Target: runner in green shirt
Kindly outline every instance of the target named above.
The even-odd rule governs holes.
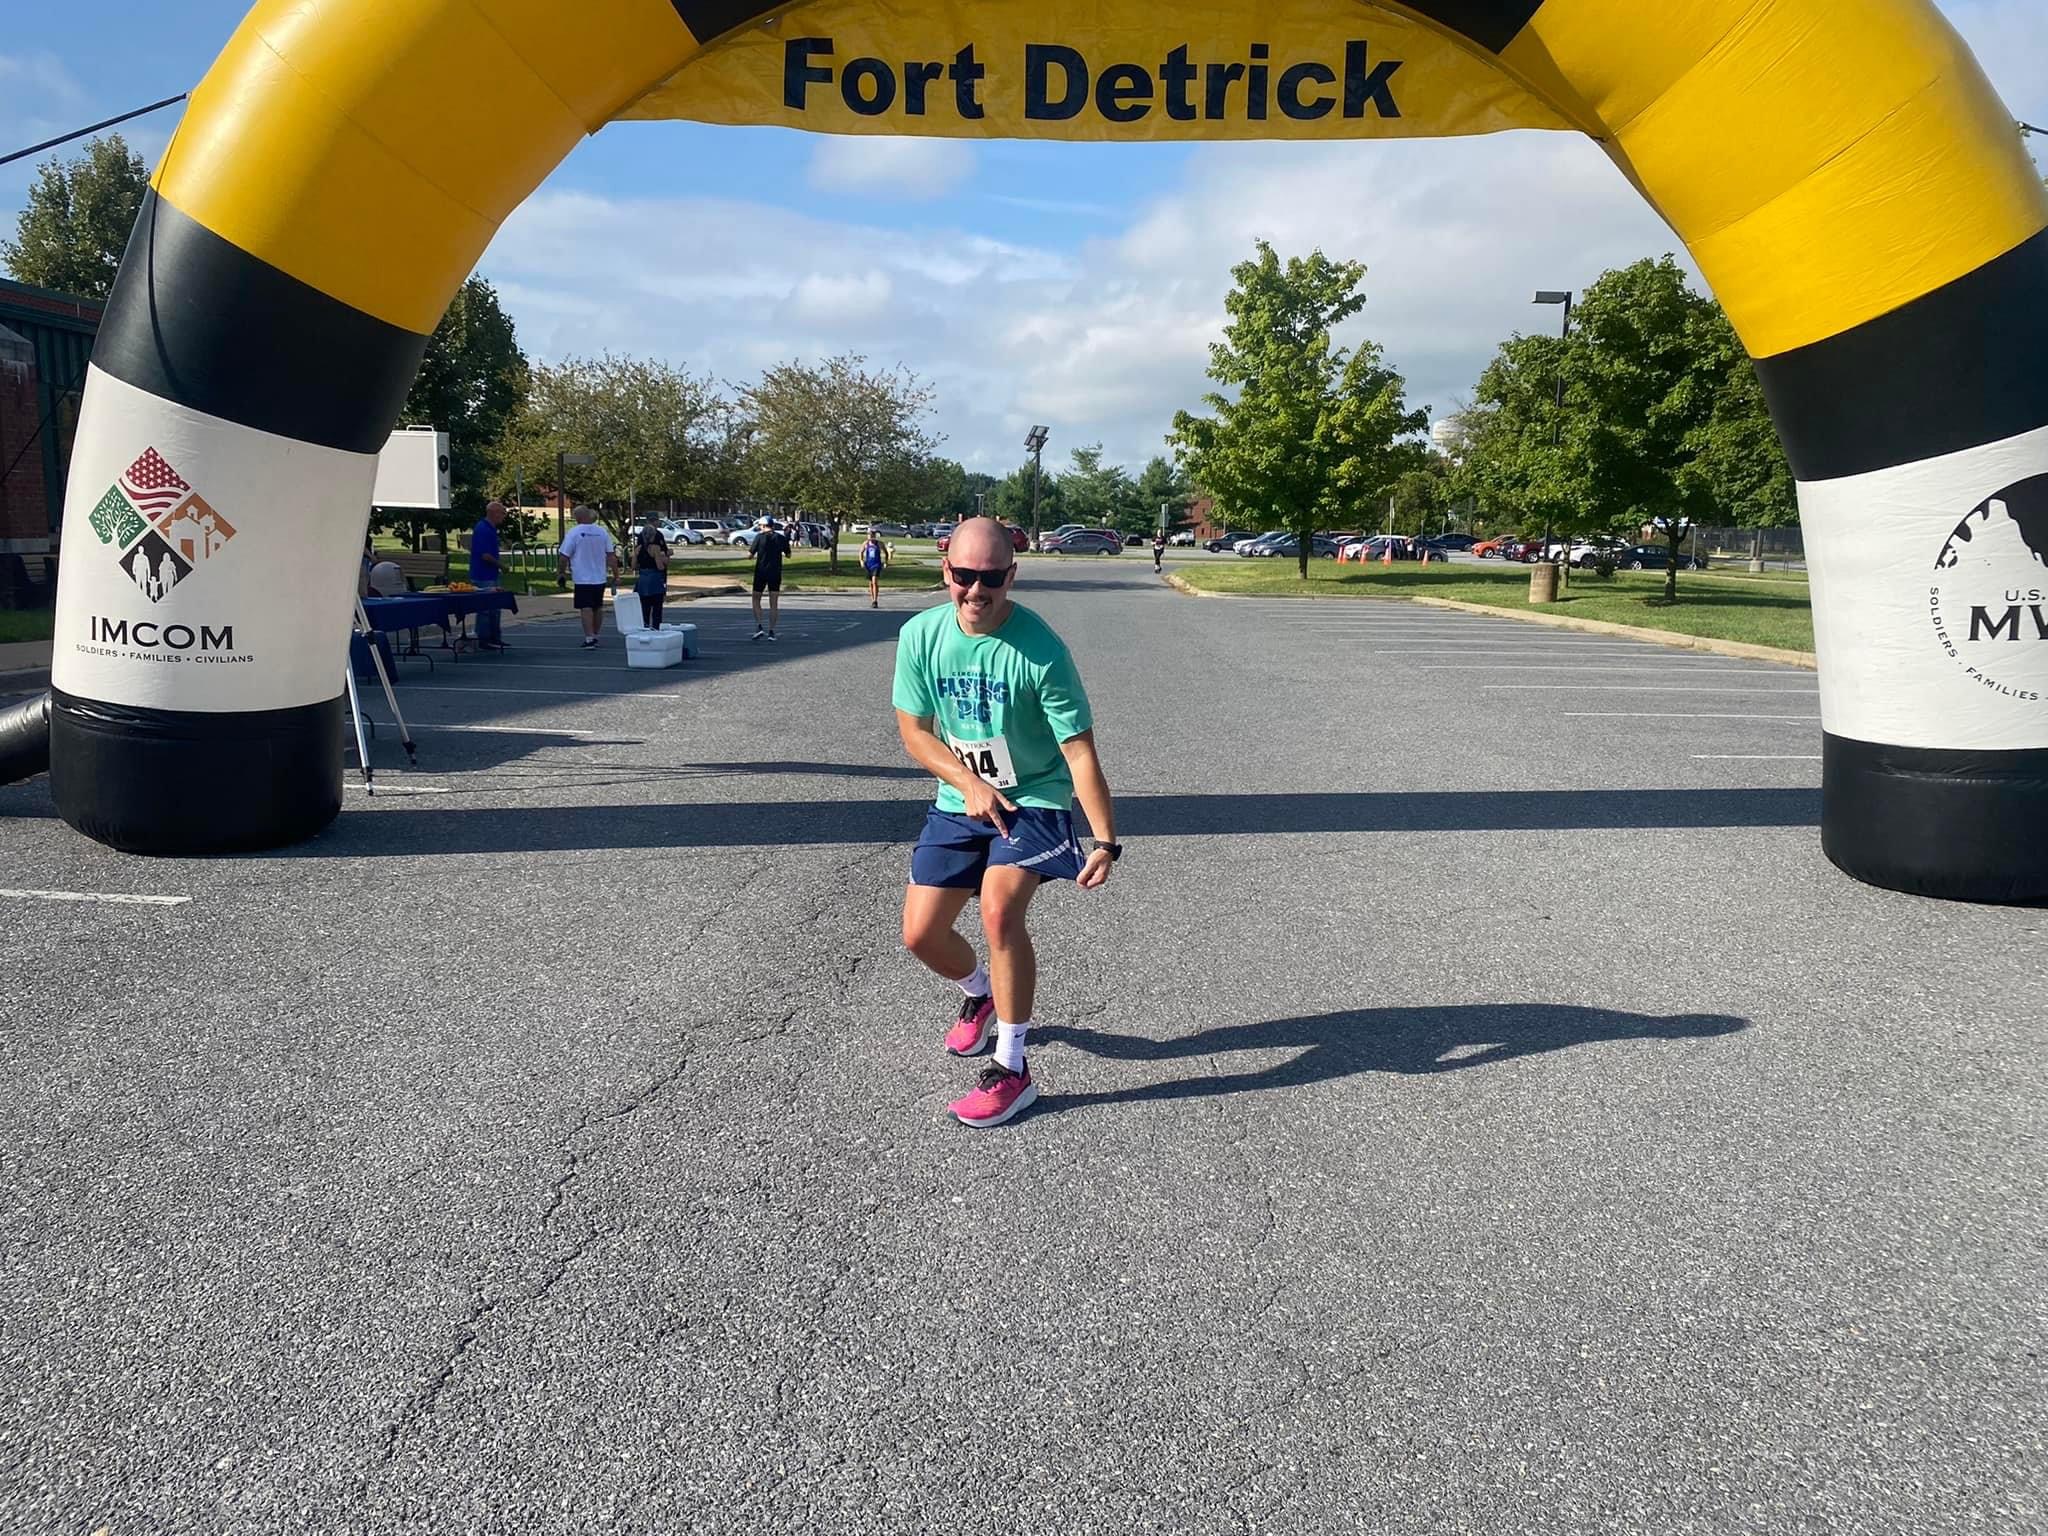
[[[978,1056],[994,1040],[995,1060],[980,1073],[975,1091],[950,1106],[956,1118],[973,1127],[1003,1124],[1038,1098],[1024,1051],[1035,1002],[1036,960],[1025,922],[1027,906],[1043,879],[1073,879],[1084,891],[1102,887],[1119,855],[1110,793],[1096,754],[1090,707],[1077,670],[1064,644],[1037,614],[1010,601],[1016,562],[1007,530],[990,518],[964,521],[953,534],[944,568],[950,601],[914,617],[900,632],[893,693],[900,734],[909,756],[941,781],[913,858],[903,917],[904,943],[930,970],[958,984],[965,998],[944,1047],[960,1057]],[[978,894],[989,956],[985,967],[955,925],[969,897]],[[1096,837],[1077,841],[1070,807],[1077,796]]]

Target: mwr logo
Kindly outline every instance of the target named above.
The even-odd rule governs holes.
[[[2039,702],[2048,665],[2048,580],[2036,567],[2048,567],[2048,473],[2014,483],[1980,503],[1956,525],[1937,557],[1929,607],[1935,637],[1946,653],[1987,689],[2018,700]]]
[[[88,516],[99,541],[118,550],[118,564],[145,597],[157,602],[223,550],[236,533],[233,527],[151,446],[121,474]]]

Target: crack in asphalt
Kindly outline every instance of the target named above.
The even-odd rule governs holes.
[[[384,1430],[376,1463],[388,1466],[395,1457],[400,1441],[435,1413],[440,1400],[489,1320],[507,1304],[531,1305],[545,1300],[600,1236],[596,1223],[581,1217],[566,1247],[550,1254],[533,1281],[521,1294],[488,1296],[479,1291],[466,1315],[457,1326],[455,1342],[447,1355]],[[679,1080],[691,1059],[686,1053],[650,1076],[644,1088],[597,1114],[587,1110],[559,1142],[562,1169],[550,1182],[538,1222],[544,1239],[561,1228],[572,1185],[580,1178],[597,1148],[578,1145],[580,1139],[598,1134],[606,1126],[640,1111]]]

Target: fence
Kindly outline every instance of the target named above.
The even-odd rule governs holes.
[[[1719,564],[1737,563],[1757,558],[1759,551],[1766,564],[1803,564],[1805,559],[1802,530],[1796,525],[1785,527],[1757,529],[1732,527],[1717,528],[1701,526],[1698,531],[1699,547]]]

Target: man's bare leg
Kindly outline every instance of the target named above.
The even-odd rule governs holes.
[[[999,1025],[1027,1026],[1033,1017],[1037,970],[1035,952],[1026,927],[1027,906],[1041,883],[1040,877],[1014,866],[992,866],[984,874],[981,891],[983,927],[989,946],[989,969]]]
[[[762,621],[762,599],[760,591],[755,591],[752,596],[752,610],[757,634],[764,632],[765,627]]]
[[[956,984],[972,976],[978,965],[972,945],[957,931],[955,924],[973,890],[911,885],[906,890],[902,927],[903,943],[930,971]]]

